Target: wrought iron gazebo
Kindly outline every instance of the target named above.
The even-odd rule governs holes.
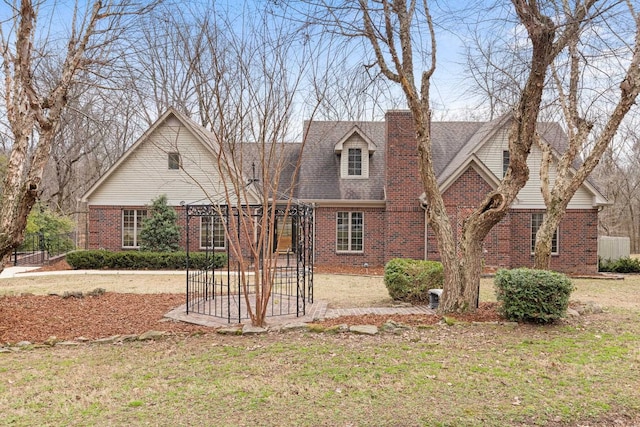
[[[265,208],[261,205],[246,205],[242,206],[186,204],[187,273],[186,312],[212,316],[230,323],[241,323],[249,318],[246,300],[252,301],[256,274],[273,274],[271,292],[266,317],[290,315],[305,316],[308,305],[313,304],[313,207],[302,203]],[[241,248],[246,268],[249,254],[246,233],[241,233],[241,220],[262,224],[263,215],[270,215],[270,220],[264,222],[270,229],[265,233],[256,233],[271,236],[271,250],[276,260],[268,264],[262,256],[257,259],[249,258],[250,268],[243,270],[240,261],[230,248],[230,244],[221,243],[215,244],[215,240],[224,242],[228,239],[235,239]],[[199,247],[205,256],[204,266],[195,268],[192,247]],[[215,253],[226,253],[228,261],[224,267],[216,266]],[[195,246],[192,240],[196,235],[200,241]],[[242,280],[249,285],[243,286]]]

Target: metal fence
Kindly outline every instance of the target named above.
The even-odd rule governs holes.
[[[277,254],[277,262],[275,266],[265,266],[262,259],[251,260],[248,271],[243,271],[238,260],[233,257],[227,246],[228,264],[222,268],[216,268],[212,261],[207,269],[187,269],[187,313],[198,313],[223,319],[229,323],[239,323],[249,318],[247,303],[251,304],[255,303],[256,294],[252,291],[255,286],[256,276],[271,274],[271,295],[267,309],[267,317],[288,315],[305,316],[307,305],[313,303],[313,267],[312,263],[313,225],[313,209],[305,205],[295,205],[287,209],[276,207],[276,224],[273,232],[281,237],[276,239],[280,248]],[[202,224],[210,225],[215,223],[214,217],[219,216],[227,224],[227,228],[239,230],[234,224],[238,224],[239,215],[249,215],[252,221],[259,221],[263,214],[261,206],[246,206],[241,209],[225,206],[195,205],[187,205],[187,237],[192,234],[210,236],[212,232],[203,228]],[[286,223],[286,233],[277,227],[279,223]],[[187,260],[189,260],[191,243],[187,241]],[[199,227],[199,232],[189,231]],[[265,283],[263,277],[259,277],[261,283]],[[238,230],[238,241],[242,240]],[[202,218],[209,218],[203,222]],[[211,249],[205,248],[208,253]]]
[[[51,235],[40,233],[30,233],[25,235],[23,242],[19,247],[15,249],[12,257],[14,266],[34,266],[43,265],[47,263],[52,259],[75,249],[75,237],[73,233]]]

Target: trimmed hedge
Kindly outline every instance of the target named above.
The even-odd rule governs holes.
[[[442,288],[444,279],[443,270],[443,265],[439,262],[398,258],[390,260],[385,266],[384,282],[391,297],[396,300],[417,304],[429,303],[429,290],[432,289]]]
[[[105,250],[85,250],[68,253],[66,259],[70,266],[76,269],[113,269],[136,270],[179,270],[186,269],[186,252],[157,252],[127,251],[113,252]],[[190,269],[201,269],[210,266],[212,262],[215,268],[221,268],[227,265],[227,253],[221,253],[207,254],[203,252],[189,253]]]
[[[570,294],[574,290],[574,286],[568,277],[563,274],[551,271],[520,268],[511,270],[501,269],[496,273],[494,281],[497,299],[499,303],[499,309],[504,317],[511,321],[539,323],[550,323],[564,316],[568,307]]]
[[[640,273],[640,260],[627,257],[623,257],[625,258],[620,258],[614,261],[610,260],[611,259],[605,260],[599,257],[599,271],[602,272],[627,273]]]

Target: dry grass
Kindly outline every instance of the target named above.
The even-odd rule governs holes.
[[[631,425],[640,423],[640,377],[634,374],[640,365],[640,276],[628,276],[624,281],[577,279],[573,299],[594,300],[615,310],[549,326],[501,324],[459,324],[414,328],[402,335],[383,334],[372,337],[351,334],[275,333],[259,336],[177,336],[153,342],[44,348],[0,354],[0,412],[4,423],[12,425],[139,425],[386,426],[390,425],[481,426],[528,425],[553,426],[586,426]],[[185,275],[100,275],[26,277],[0,280],[0,293],[86,290],[101,286],[112,292],[184,292]],[[329,301],[334,307],[390,304],[382,278],[317,274],[315,278],[315,298]],[[481,280],[481,301],[495,300],[491,278]]]
[[[74,348],[56,347],[0,355],[0,412],[6,425],[151,425],[282,426],[500,426],[511,425],[564,426],[587,425],[591,426],[630,425],[640,421],[639,399],[640,377],[633,375],[640,360],[638,345],[640,319],[637,314],[592,316],[585,324],[548,326],[502,325],[497,324],[440,326],[412,330],[403,335],[388,334],[371,337],[348,334],[287,333],[247,337],[222,336],[214,334],[117,345],[86,345]]]
[[[0,294],[13,294],[30,293],[38,295],[52,293],[62,293],[66,291],[79,291],[86,292],[98,288],[105,288],[108,292],[131,293],[181,293],[185,291],[186,281],[186,273],[172,274],[105,274],[65,274],[61,272],[54,274],[10,278],[0,280]]]
[[[53,275],[27,276],[0,280],[0,295],[11,294],[31,293],[35,294],[62,293],[66,291],[80,291],[87,292],[99,287],[111,292],[126,293],[184,293],[186,285],[185,273],[167,274],[58,274]],[[314,274],[314,299],[328,301],[330,308],[389,306],[393,304],[384,285],[383,278],[379,276],[366,276]],[[573,279],[576,289],[572,294],[571,299],[581,301],[595,301],[606,307],[628,309],[640,308],[640,275],[626,275],[624,280],[584,279]],[[481,282],[480,301],[495,301],[495,296],[492,278],[483,278]]]

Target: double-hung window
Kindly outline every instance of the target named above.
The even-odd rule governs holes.
[[[337,212],[337,231],[336,248],[338,252],[363,252],[363,212]]]
[[[139,238],[142,227],[142,223],[147,215],[147,210],[135,209],[124,209],[122,212],[122,248],[137,248],[140,246],[139,242]]]
[[[223,221],[219,215],[215,214],[216,215],[201,217],[200,228],[200,248],[203,249],[209,248],[218,249],[226,249],[225,229]]]
[[[503,150],[502,161],[502,176],[504,177],[506,174],[510,161],[510,154],[509,150]]]
[[[362,176],[362,148],[348,148],[348,161],[347,170],[349,176]]]
[[[531,213],[531,253],[534,253],[535,250],[536,236],[538,230],[541,226],[544,219],[544,213]],[[552,237],[551,248],[551,254],[558,254],[558,229],[556,229]]]

